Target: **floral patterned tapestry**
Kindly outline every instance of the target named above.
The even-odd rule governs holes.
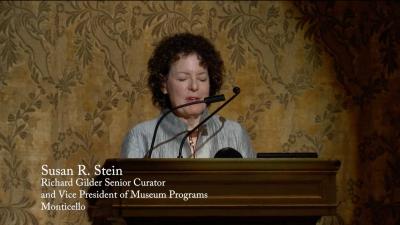
[[[86,211],[41,211],[41,193],[51,191],[39,184],[41,166],[45,163],[51,168],[67,168],[80,163],[91,168],[109,158],[119,157],[120,146],[126,132],[137,123],[156,117],[160,113],[151,103],[150,91],[147,87],[147,61],[156,43],[165,36],[179,32],[190,32],[203,35],[213,42],[225,60],[226,74],[222,92],[230,97],[232,86],[239,86],[242,90],[241,95],[219,114],[243,124],[250,136],[256,152],[317,152],[320,159],[336,159],[342,162],[337,178],[338,216],[324,217],[318,223],[322,225],[398,225],[400,221],[400,80],[399,68],[400,28],[400,4],[393,1],[300,2],[296,1],[133,1],[0,1],[0,225],[45,224],[89,224]]]

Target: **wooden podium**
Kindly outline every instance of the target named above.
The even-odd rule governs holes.
[[[336,214],[336,173],[340,166],[340,162],[315,159],[108,159],[102,168],[120,168],[123,172],[123,176],[99,176],[95,179],[103,182],[103,186],[91,187],[87,192],[96,193],[129,193],[128,197],[88,199],[88,215],[94,225],[106,224],[238,224],[271,224],[275,225],[284,224],[315,224],[321,216],[331,216]],[[105,186],[105,181],[122,181],[131,181],[129,186]],[[143,185],[162,185],[160,186],[136,186],[141,180]],[[190,198],[184,201],[185,192]]]

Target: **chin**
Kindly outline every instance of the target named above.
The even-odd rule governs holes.
[[[193,108],[182,110],[180,114],[184,117],[200,117],[202,113],[203,113],[206,108],[204,107],[193,107]]]

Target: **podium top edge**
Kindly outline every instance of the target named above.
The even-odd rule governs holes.
[[[182,169],[187,170],[312,170],[336,171],[340,168],[341,162],[338,160],[311,159],[297,158],[274,158],[238,159],[158,159],[148,159],[126,158],[110,158],[105,161],[104,166],[105,168],[114,167],[137,170],[141,169],[150,170],[158,170],[162,169],[171,170],[178,170]]]

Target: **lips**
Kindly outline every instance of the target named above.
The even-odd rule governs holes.
[[[201,99],[199,97],[195,97],[189,96],[191,97],[187,97],[184,99],[188,102],[197,101]]]

